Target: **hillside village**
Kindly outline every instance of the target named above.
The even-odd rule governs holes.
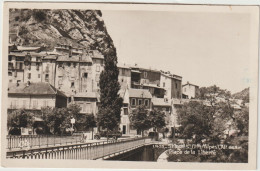
[[[42,107],[66,107],[70,104],[78,104],[81,108],[80,114],[92,114],[96,115],[98,111],[100,93],[99,84],[99,78],[100,74],[104,69],[104,58],[102,54],[95,50],[80,49],[65,45],[57,45],[52,52],[41,51],[41,47],[26,47],[9,44],[8,69],[8,78],[9,82],[8,91],[8,112],[21,108],[34,112],[36,117],[41,120],[40,111]],[[199,86],[190,83],[182,84],[182,77],[165,71],[148,68],[143,68],[136,65],[118,64],[119,74],[118,78],[121,88],[119,93],[123,100],[123,106],[121,112],[121,120],[120,127],[124,135],[134,135],[138,133],[131,127],[128,115],[137,105],[144,105],[149,109],[158,109],[164,111],[167,117],[167,127],[171,130],[178,127],[176,109],[180,107],[184,102],[190,99],[194,99],[197,95],[199,90]]]
[[[104,24],[97,11],[93,12],[87,11],[85,18],[80,15],[75,11],[54,11],[47,13],[51,19],[47,19],[44,13],[40,13],[43,17],[30,17],[31,13],[27,11],[20,13],[14,10],[12,28],[9,37],[8,72],[8,113],[12,113],[14,110],[23,109],[34,113],[37,122],[42,122],[41,109],[44,107],[66,107],[70,104],[78,104],[81,108],[80,114],[92,114],[97,115],[100,101],[100,89],[99,85],[100,75],[104,68],[104,46],[113,46],[105,29]],[[133,65],[125,64],[117,64],[119,72],[118,81],[121,87],[119,93],[121,98],[123,98],[123,106],[121,110],[121,116],[120,129],[124,135],[135,135],[140,133],[130,126],[129,113],[139,105],[144,105],[148,110],[157,109],[163,111],[166,115],[166,127],[174,133],[174,129],[179,127],[176,110],[181,107],[184,103],[197,98],[199,91],[199,86],[188,82],[183,84],[182,77],[168,71],[142,67],[137,64]],[[60,27],[50,34],[65,33],[62,29],[74,30],[71,28],[66,28],[62,20],[53,20],[62,17],[70,15],[75,17],[74,20],[80,23],[89,21],[88,25],[91,29],[92,35],[97,34],[97,40],[91,40],[89,44],[84,43],[84,46],[77,46],[72,43],[55,43],[51,42],[52,49],[45,44],[42,46],[30,46],[30,41],[26,39],[36,35],[28,35],[39,31],[33,27],[45,23],[56,21],[58,23],[50,28]],[[78,39],[83,40],[82,38],[74,38],[77,35],[87,36],[81,33],[88,33],[82,25],[76,24],[70,18],[66,21],[72,28],[74,23],[76,30],[81,30],[78,34],[69,32],[67,36],[60,35],[62,38],[57,38],[57,42],[61,39],[66,38],[66,40],[74,41]],[[25,23],[31,27],[26,28],[25,27],[15,29],[20,21]],[[95,41],[103,42],[100,46],[93,48]],[[48,31],[40,30],[38,36],[50,32]],[[104,29],[103,34],[92,29]],[[241,108],[237,104],[236,109]],[[45,21],[40,23],[38,20]],[[104,25],[97,24],[99,22]],[[55,41],[52,37],[51,41]]]

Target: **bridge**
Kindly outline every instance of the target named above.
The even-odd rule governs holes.
[[[152,143],[151,139],[147,138],[137,138],[118,140],[112,140],[100,142],[90,143],[80,143],[67,145],[63,145],[48,147],[47,146],[43,147],[34,147],[23,149],[9,149],[7,152],[7,158],[11,158],[34,159],[63,159],[86,160],[108,160],[129,152],[139,148],[147,145],[151,145]]]

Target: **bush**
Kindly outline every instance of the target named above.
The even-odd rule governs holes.
[[[45,20],[46,20],[46,13],[44,11],[38,10],[34,10],[33,12],[33,16],[36,21],[41,22]]]

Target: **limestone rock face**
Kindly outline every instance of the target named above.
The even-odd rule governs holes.
[[[18,45],[27,46],[45,46],[47,50],[52,50],[56,44],[61,44],[72,45],[73,47],[86,48],[94,50],[99,50],[104,56],[109,53],[110,55],[111,51],[115,56],[115,48],[113,44],[112,40],[107,32],[106,28],[102,19],[102,15],[101,11],[97,10],[61,10],[33,9],[11,9],[9,21],[10,25],[10,32],[12,36],[10,38],[12,42]]]

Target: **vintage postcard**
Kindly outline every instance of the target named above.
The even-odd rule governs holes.
[[[4,6],[2,68],[2,88],[1,135],[1,159],[3,167],[58,167],[157,169],[256,169],[257,129],[258,50],[259,44],[259,6],[251,6],[148,4],[84,3],[26,2],[5,2]]]

